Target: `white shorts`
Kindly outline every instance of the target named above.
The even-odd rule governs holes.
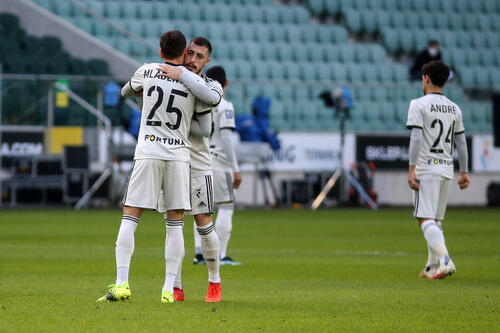
[[[451,180],[443,177],[427,175],[429,176],[421,176],[418,178],[419,182],[419,191],[413,191],[414,207],[414,211],[413,216],[417,218],[426,218],[440,220],[444,219],[448,198],[448,196],[451,184]]]
[[[168,210],[187,210],[191,209],[190,202],[190,167],[189,162],[156,160],[152,159],[135,160],[128,182],[123,201],[123,205],[126,206],[157,210],[161,212]]]
[[[189,211],[185,211],[186,215],[210,214],[210,215],[214,213],[214,199],[213,178],[211,174],[204,175],[197,175],[191,177],[191,205],[192,209]]]
[[[233,180],[232,173],[226,171],[220,170],[213,170],[214,176],[214,195],[216,204],[220,203],[233,202],[234,200],[234,191],[232,185]]]

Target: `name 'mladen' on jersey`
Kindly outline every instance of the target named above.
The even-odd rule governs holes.
[[[464,132],[464,128],[462,116],[462,112],[459,107],[445,96],[438,93],[431,93],[422,97],[411,100],[409,108],[407,126],[409,129],[417,127],[423,130],[422,142],[420,146],[419,156],[416,167],[417,176],[427,174],[438,175],[449,179],[453,179],[453,158],[454,136]]]
[[[193,112],[202,112],[196,108],[201,106],[194,96],[184,85],[161,74],[157,69],[158,63],[143,64],[134,74],[128,83],[134,92],[143,91],[142,95],[143,101],[140,128],[135,152],[134,159],[154,159],[183,161],[190,162],[189,149],[191,145],[188,136]]]

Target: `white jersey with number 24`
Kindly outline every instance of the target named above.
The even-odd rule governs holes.
[[[409,107],[407,125],[408,129],[415,128],[421,128],[423,132],[422,142],[420,146],[419,156],[416,167],[417,176],[429,174],[441,176],[448,179],[453,179],[453,158],[454,136],[464,132],[464,127],[462,117],[462,113],[459,107],[445,96],[438,93],[431,93],[422,97],[412,100]]]

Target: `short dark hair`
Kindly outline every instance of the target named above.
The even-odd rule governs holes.
[[[183,33],[177,30],[172,30],[162,34],[160,41],[160,47],[164,57],[170,60],[179,58],[183,53],[186,46],[186,39]]]
[[[206,72],[206,76],[220,83],[223,88],[226,81],[226,73],[223,67],[221,66],[216,66],[209,68]]]
[[[190,41],[196,45],[201,46],[202,46],[207,48],[209,52],[209,56],[212,52],[212,47],[211,43],[208,39],[204,37],[199,36],[194,38]]]
[[[437,45],[440,43],[436,40],[429,40],[428,43],[428,45]]]
[[[427,63],[422,68],[422,75],[428,75],[431,81],[434,85],[439,87],[443,87],[448,79],[450,74],[450,68],[446,64],[439,60],[435,60]]]

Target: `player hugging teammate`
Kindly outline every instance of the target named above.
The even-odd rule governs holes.
[[[453,151],[456,146],[458,156],[460,172],[457,183],[462,191],[469,186],[468,167],[468,155],[461,110],[456,104],[442,94],[442,89],[448,78],[450,73],[449,67],[440,61],[432,61],[422,67],[422,86],[425,96],[411,101],[408,113],[407,127],[411,130],[409,153],[409,165],[408,184],[413,191],[414,201],[414,215],[418,222],[428,246],[428,261],[420,276],[432,279],[441,279],[455,273],[456,269],[446,247],[441,223],[444,218],[450,188],[453,177]]]
[[[221,298],[219,267],[220,244],[212,223],[214,198],[209,138],[212,130],[212,108],[218,106],[222,99],[223,89],[218,82],[201,75],[202,68],[210,61],[211,45],[207,39],[200,37],[193,39],[186,50],[186,39],[180,31],[173,30],[163,34],[160,40],[160,54],[165,64],[152,63],[141,66],[122,90],[122,96],[137,96],[142,112],[139,134],[132,169],[123,202],[123,216],[116,243],[116,255],[117,277],[115,284],[109,285],[109,291],[97,301],[116,301],[129,299],[131,295],[128,280],[130,263],[134,248],[134,235],[143,209],[152,209],[165,213],[166,227],[165,258],[166,265],[165,280],[161,295],[161,303],[168,303],[185,300],[181,282],[181,268],[184,255],[183,218],[184,212],[194,215],[197,232],[200,236],[201,250],[209,272],[209,284],[206,302],[219,302]]]

